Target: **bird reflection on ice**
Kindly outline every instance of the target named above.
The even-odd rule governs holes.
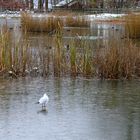
[[[47,108],[45,109],[41,110],[43,109],[37,111],[37,114],[41,114],[46,115],[48,114],[48,112]]]

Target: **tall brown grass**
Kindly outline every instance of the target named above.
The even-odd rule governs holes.
[[[45,32],[49,33],[55,31],[59,29],[59,26],[63,27],[65,23],[65,26],[74,27],[87,27],[91,24],[89,22],[85,17],[81,16],[75,16],[71,15],[69,16],[65,16],[65,18],[61,16],[55,17],[56,16],[51,16],[44,18],[37,18],[36,16],[36,18],[31,15],[26,13],[22,13],[21,16],[21,26],[23,30],[23,31],[32,32]],[[59,23],[59,25],[58,26],[58,21]]]
[[[30,55],[29,56],[30,51],[28,49],[28,44],[24,42],[25,43],[20,42],[20,40],[15,43],[14,41],[13,43],[12,37],[8,29],[8,26],[7,28],[6,26],[1,29],[0,40],[0,69],[1,73],[3,71],[13,71],[11,72],[15,74],[14,75],[21,73],[20,74],[26,73],[25,72],[28,58]]]
[[[40,75],[45,76],[51,74],[55,76],[62,76],[66,75],[75,76],[96,77],[106,79],[121,79],[126,78],[124,79],[136,78],[140,76],[140,48],[133,44],[131,40],[125,40],[120,42],[120,40],[115,38],[111,38],[106,46],[102,47],[95,48],[85,40],[79,39],[75,39],[70,42],[67,47],[64,47],[63,41],[62,26],[57,21],[57,28],[55,38],[55,44],[50,48],[44,47],[44,48],[39,45],[37,47],[31,46],[28,40],[28,37],[25,33],[25,37],[18,40],[14,41],[7,27],[5,25],[2,29],[0,33],[0,75],[2,72],[6,73],[10,72],[14,77],[30,75]]]
[[[140,38],[140,14],[136,14],[132,13],[130,15],[129,13],[126,17],[125,15],[125,24],[126,36],[130,37],[131,38]]]
[[[124,78],[129,79],[135,77],[138,73],[135,71],[140,68],[139,67],[138,63],[140,63],[140,48],[135,46],[132,42],[128,40],[123,43],[119,43],[115,41],[117,40],[112,40],[114,41],[110,41],[109,46],[107,46],[104,48],[98,50],[96,56],[95,61],[96,59],[96,69],[98,77],[106,79],[119,79]]]
[[[73,40],[71,44],[70,45],[70,62],[71,70],[70,68],[71,75],[75,76],[80,75],[88,77],[92,77],[94,72],[94,63],[92,63],[93,57],[93,49],[87,41],[85,40],[77,39],[79,40]]]
[[[66,19],[65,24],[66,22],[66,26],[71,27],[89,27],[90,23],[85,17],[81,16],[67,16]]]
[[[59,28],[58,25],[58,21],[60,25],[63,26],[63,20],[62,20],[59,18],[55,17],[51,17],[41,18],[41,19],[36,17],[36,18],[31,15],[26,13],[22,13],[21,16],[21,26],[23,30],[23,31],[30,32],[44,32],[51,33],[58,29]]]
[[[58,23],[58,29],[57,27],[55,39],[56,45],[54,49],[54,56],[53,54],[54,58],[54,75],[56,76],[60,76],[61,72],[62,68],[61,70],[62,60],[62,50],[63,52],[62,47],[62,27],[59,22],[58,20],[57,25]]]
[[[12,60],[11,55],[11,51],[9,47],[10,42],[11,44],[11,40],[10,31],[9,33],[8,29],[6,25],[4,26],[3,26],[1,31],[0,34],[0,71],[2,71],[6,68],[10,68],[11,66],[11,62]]]

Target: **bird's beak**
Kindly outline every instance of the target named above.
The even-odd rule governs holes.
[[[34,103],[37,104],[39,104],[39,102]]]

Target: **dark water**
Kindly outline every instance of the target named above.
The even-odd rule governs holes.
[[[140,81],[103,81],[82,79],[80,78],[75,79],[65,78],[61,79],[57,78],[50,78],[46,79],[36,78],[27,78],[29,79],[9,80],[0,80],[0,140],[139,140],[140,138]],[[35,104],[45,91],[49,95],[50,101],[48,104],[48,112],[41,111],[41,105]]]
[[[109,39],[115,36],[115,38],[119,38],[123,37],[124,33],[124,29],[123,25],[119,24],[105,23],[99,23],[91,22],[90,27],[64,27],[62,31],[62,41],[64,46],[69,44],[73,44],[73,40],[78,40],[82,42],[82,41],[86,41],[86,44],[96,47],[98,45],[106,45]],[[28,35],[28,39],[30,43],[31,46],[38,47],[36,46],[44,47],[55,46],[56,44],[55,35],[48,35],[44,33],[29,33]],[[8,25],[9,28],[14,37],[13,38],[17,41],[20,37],[24,38],[24,36],[21,31],[20,26],[20,20],[17,18],[0,18],[0,27],[5,24]],[[81,42],[80,44],[82,44]],[[122,40],[121,41],[122,43]]]

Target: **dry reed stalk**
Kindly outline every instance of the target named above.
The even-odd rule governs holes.
[[[23,46],[21,51],[22,57],[22,76],[25,76],[26,75],[27,63],[28,60],[30,56],[30,52],[28,48],[29,48],[29,44],[26,42],[27,43],[23,45],[25,46]]]
[[[0,56],[1,70],[8,68],[12,67],[11,66],[12,61],[11,50],[10,46],[11,40],[10,32],[9,31],[7,26],[6,25],[2,27],[0,35]]]
[[[60,76],[62,70],[61,66],[62,68],[62,45],[63,47],[62,42],[62,27],[61,23],[59,19],[55,20],[58,22],[55,23],[56,29],[56,38],[55,36],[56,47],[54,49],[54,75],[56,76]]]
[[[93,68],[92,64],[92,60],[91,57],[92,59],[91,54],[92,51],[87,49],[84,54],[83,68],[83,72],[85,76],[92,76],[93,72],[92,66]]]
[[[71,71],[71,75],[73,76],[77,76],[77,64],[76,63],[77,57],[76,53],[77,54],[75,46],[71,46],[70,51],[70,57]]]

